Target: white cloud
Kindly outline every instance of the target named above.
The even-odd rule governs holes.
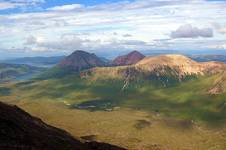
[[[213,23],[214,28],[220,33],[222,34],[226,34],[226,26],[223,26],[217,23]]]
[[[226,44],[225,44],[221,46],[222,48],[226,50]]]
[[[0,49],[9,49],[13,47],[20,49],[26,48],[26,49],[38,51],[38,49],[42,50],[61,51],[72,51],[76,49],[92,50],[99,49],[97,50],[115,49],[113,50],[136,49],[145,50],[152,49],[203,49],[216,43],[222,45],[221,41],[226,40],[222,33],[224,33],[224,26],[217,32],[215,32],[213,37],[213,31],[210,27],[213,21],[222,25],[226,24],[226,3],[220,2],[213,2],[202,0],[137,0],[132,2],[128,1],[124,1],[91,6],[83,6],[79,4],[66,5],[49,8],[42,12],[30,13],[20,13],[0,16]],[[174,39],[168,39],[170,34]],[[196,38],[198,37],[212,37],[210,38]],[[188,38],[179,38],[181,37],[190,37]],[[24,3],[25,0],[20,1]]]
[[[13,8],[15,7],[15,5],[11,3],[7,2],[0,2],[0,10],[3,10]]]
[[[29,36],[27,39],[25,44],[28,45],[33,45],[37,43],[38,42],[36,37],[32,36]]]
[[[132,37],[132,35],[130,34],[124,34],[123,37]]]
[[[170,36],[172,37],[170,38],[196,38],[200,37],[207,38],[213,37],[213,30],[210,28],[198,28],[193,26],[189,24],[185,25],[183,25],[179,27],[176,31],[172,31]]]
[[[57,11],[69,11],[77,9],[80,9],[84,7],[83,5],[79,4],[73,4],[69,5],[57,6],[56,7],[48,8],[48,10]]]
[[[210,48],[218,49],[222,49],[226,50],[226,44],[221,44],[223,45],[212,45],[208,47]]]
[[[0,10],[10,9],[24,7],[37,5],[45,2],[45,0],[4,0],[0,1]]]

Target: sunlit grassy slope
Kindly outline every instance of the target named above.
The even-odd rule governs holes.
[[[224,127],[211,128],[203,124],[199,124],[187,120],[172,118],[156,115],[147,111],[129,109],[123,108],[113,111],[108,112],[104,111],[99,111],[91,112],[86,110],[70,109],[61,102],[57,102],[49,100],[29,101],[21,100],[23,101],[12,102],[25,110],[31,114],[40,118],[46,122],[52,125],[66,130],[73,135],[77,137],[84,137],[93,140],[110,143],[116,145],[127,148],[130,150],[225,150],[226,146],[226,128]]]
[[[171,86],[165,87],[151,80],[147,80],[131,81],[126,88],[123,89],[125,82],[119,79],[101,80],[81,79],[77,74],[63,77],[50,79],[46,80],[36,80],[7,85],[1,88],[0,95],[2,99],[7,99],[22,100],[29,100],[33,101],[46,100],[62,101],[66,104],[70,104],[70,107],[86,104],[94,105],[101,104],[94,110],[104,110],[107,108],[124,107],[149,111],[159,113],[166,116],[199,121],[204,121],[211,124],[223,124],[226,120],[226,108],[225,101],[226,94],[216,95],[209,95],[207,91],[219,76],[218,74],[210,77],[201,77],[197,79],[194,79]],[[102,105],[108,105],[106,108]]]

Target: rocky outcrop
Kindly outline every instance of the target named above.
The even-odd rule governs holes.
[[[33,117],[21,109],[15,106],[7,105],[0,102],[0,149],[5,150],[63,150],[121,150],[123,149],[109,144],[103,143],[99,143],[94,141],[92,142],[83,142],[77,139],[76,139],[66,132],[62,130],[48,125],[41,121],[40,119]]]

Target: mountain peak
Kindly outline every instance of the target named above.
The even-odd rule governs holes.
[[[154,66],[158,65],[173,66],[190,66],[195,65],[195,66],[199,64],[195,61],[185,56],[176,54],[177,55],[171,54],[167,54],[169,55],[165,55],[153,56],[147,57],[142,60],[135,65],[140,66]]]
[[[138,63],[135,65],[142,70],[151,71],[151,72],[158,68],[166,68],[164,67],[170,68],[174,70],[178,70],[175,72],[177,72],[179,76],[183,76],[187,74],[202,74],[203,72],[203,66],[201,65],[197,62],[185,56],[176,54],[177,55],[171,54],[167,55],[162,55],[151,57],[147,57],[142,60]]]
[[[130,54],[135,55],[133,54],[143,55],[138,51],[135,50],[131,52],[127,55],[132,55]]]
[[[141,60],[145,57],[144,55],[137,51],[133,51],[128,54],[121,56],[118,57],[113,60],[112,64],[117,66],[121,66],[130,65],[134,64]]]
[[[65,58],[65,59],[60,62],[58,66],[62,68],[69,68],[74,70],[75,71],[80,71],[84,69],[88,69],[94,67],[101,66],[105,66],[105,63],[98,57],[95,54],[86,52],[81,50],[76,50],[78,51],[75,51],[70,55]]]
[[[205,73],[211,74],[216,73],[222,71],[226,66],[224,63],[215,62],[211,62],[201,63],[195,61],[183,55],[175,54],[170,54],[166,55],[163,55],[151,57],[147,57],[142,60],[136,64],[136,67],[142,69],[142,70],[151,71],[155,70],[157,68],[166,67],[176,69],[177,71],[180,75],[193,74],[207,74]]]
[[[73,54],[70,55],[83,55],[81,54],[85,55],[92,54],[93,56],[93,53],[89,53],[85,51],[81,50],[77,50],[71,53]]]

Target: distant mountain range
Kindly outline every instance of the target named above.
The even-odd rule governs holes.
[[[226,52],[224,53],[220,51],[216,54],[211,51],[203,52],[192,51],[192,52],[183,51],[163,50],[155,50],[150,51],[142,51],[142,53],[137,51],[133,51],[128,53],[124,52],[122,56],[117,56],[110,59],[109,58],[108,54],[104,55],[100,53],[98,53],[100,57],[101,61],[102,61],[108,64],[110,63],[113,65],[123,65],[118,63],[123,60],[126,61],[124,57],[127,57],[127,59],[130,57],[135,57],[130,61],[138,60],[145,56],[155,56],[169,54],[179,54],[187,56],[195,60],[200,62],[211,61],[217,61],[226,62]],[[44,67],[52,67],[54,66],[63,60],[66,56],[55,56],[51,57],[28,57],[16,58],[12,59],[0,60],[0,63],[15,64],[25,64],[33,66]],[[132,63],[127,62],[127,66],[128,65]]]
[[[218,73],[225,69],[226,65],[224,63],[216,62],[207,62],[199,63],[185,56],[176,54],[172,54],[146,57],[138,51],[134,51],[126,55],[120,56],[114,59],[111,64],[108,64],[94,54],[82,51],[75,51],[70,55],[64,58],[57,66],[62,70],[70,70],[73,72],[82,72],[84,76],[84,74],[88,73],[88,74],[92,73],[101,75],[104,77],[109,76],[111,73],[117,76],[117,75],[128,79],[129,78],[141,77],[141,76],[149,78],[151,76],[156,76],[156,78],[163,76],[169,75],[176,78],[180,80],[188,76],[197,75],[202,75],[213,74]],[[114,66],[123,66],[121,67],[112,67]],[[82,71],[86,69],[88,71]]]
[[[70,55],[66,57],[61,56],[57,57],[48,57],[22,58],[9,61],[9,62],[14,63],[26,63],[31,64],[32,62],[36,66],[40,65],[55,66],[42,73],[38,78],[44,79],[42,78],[62,77],[73,73],[79,74],[83,78],[91,78],[100,79],[105,78],[114,79],[119,78],[125,80],[125,87],[132,80],[147,80],[158,81],[157,84],[161,84],[165,86],[171,85],[192,78],[196,78],[199,76],[203,76],[212,75],[223,72],[225,69],[225,64],[218,62],[213,62],[213,60],[222,62],[226,61],[226,57],[223,55],[189,55],[189,57],[177,54],[170,54],[153,56],[149,56],[145,57],[144,55],[137,51],[133,51],[125,55],[116,57],[115,59],[110,62],[103,58],[101,58],[92,53],[90,53],[83,51],[79,50],[74,52]],[[9,81],[13,79],[25,78],[34,74],[39,73],[45,71],[41,68],[37,67],[32,67],[28,65],[5,64],[1,64],[0,69],[0,78],[1,82]],[[220,87],[225,87],[224,83],[224,77],[220,77],[222,82],[216,81],[216,83],[213,87],[209,89],[209,93],[215,94],[220,93],[225,91]]]
[[[190,58],[200,62],[216,61],[225,62],[226,62],[226,55],[208,55],[202,54],[204,55],[188,55],[189,58],[190,56]]]
[[[25,64],[33,66],[44,67],[51,67],[59,63],[65,56],[56,56],[54,57],[29,57],[17,58],[13,59],[1,60],[0,63],[15,64]]]
[[[70,55],[66,57],[53,68],[40,75],[41,79],[45,78],[60,77],[66,76],[70,74],[79,74],[81,78],[86,78],[90,80],[112,80],[119,79],[124,81],[125,83],[123,88],[126,88],[130,82],[141,80],[149,80],[154,82],[158,85],[168,86],[177,84],[183,81],[198,78],[201,76],[211,76],[226,71],[226,64],[222,62],[216,62],[212,61],[206,62],[198,62],[186,56],[177,54],[171,54],[155,56],[150,56],[146,57],[138,51],[134,51],[126,55],[120,56],[115,59],[110,63],[103,62],[103,59],[98,57],[94,54],[82,51],[75,51]],[[219,93],[220,89],[219,90],[219,85],[208,91],[213,94]]]

